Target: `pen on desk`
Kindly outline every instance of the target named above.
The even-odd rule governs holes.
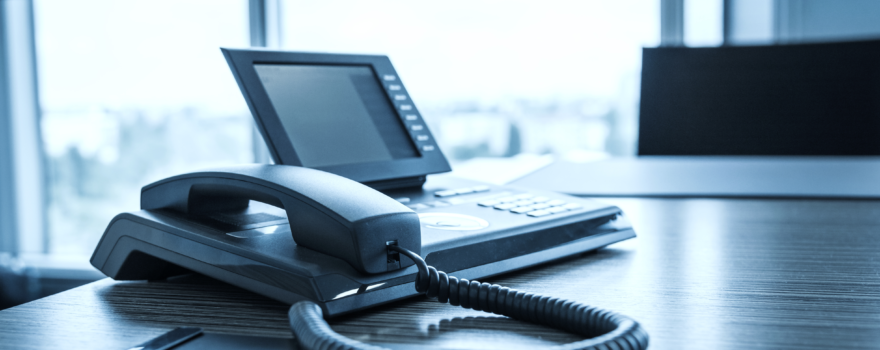
[[[139,345],[134,347],[129,348],[126,350],[166,350],[171,348],[197,336],[202,333],[202,329],[195,327],[179,327],[172,330]]]

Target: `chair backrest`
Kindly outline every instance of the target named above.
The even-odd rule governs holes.
[[[638,155],[880,155],[880,40],[854,42],[771,46],[701,48],[646,48],[643,52]]]

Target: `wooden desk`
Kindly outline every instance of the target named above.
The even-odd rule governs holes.
[[[572,299],[621,312],[640,321],[651,336],[651,349],[796,348],[880,348],[880,201],[808,200],[608,199],[623,208],[631,218],[640,237],[594,252],[491,279],[496,283],[523,290]],[[93,349],[126,349],[177,326],[199,326],[210,332],[291,338],[286,316],[287,306],[240,289],[196,276],[169,282],[115,282],[107,279],[0,312],[0,349],[88,348]],[[454,348],[527,348],[540,344],[572,341],[578,338],[553,330],[501,318],[481,318],[488,315],[415,298],[331,321],[334,329],[357,340]]]

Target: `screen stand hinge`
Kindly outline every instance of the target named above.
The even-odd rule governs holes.
[[[387,190],[420,187],[426,182],[426,176],[421,176],[393,179],[368,182],[362,183],[376,190],[381,191]]]

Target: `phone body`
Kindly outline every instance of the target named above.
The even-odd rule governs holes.
[[[488,184],[436,174],[451,169],[387,57],[223,49],[276,165],[255,165],[180,176],[143,187],[141,210],[117,215],[108,226],[91,259],[92,265],[116,280],[155,280],[194,271],[289,304],[308,299],[320,305],[327,316],[339,315],[416,295],[413,285],[417,269],[404,261],[396,261],[377,256],[378,270],[358,262],[357,258],[373,253],[338,253],[354,243],[346,237],[361,235],[382,244],[407,244],[415,247],[430,265],[464,279],[484,278],[600,248],[636,235],[620,208],[597,201],[544,191]],[[405,226],[410,228],[398,236],[375,237],[378,232],[395,232]],[[368,226],[365,220],[395,216],[401,221],[378,220]],[[334,224],[341,228],[338,235],[329,228]],[[323,215],[336,221],[320,221]],[[364,135],[367,140],[351,140]]]

